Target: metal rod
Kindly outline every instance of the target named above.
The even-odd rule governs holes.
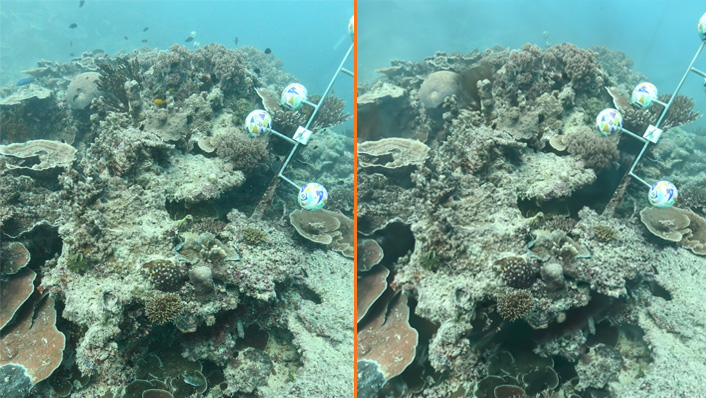
[[[285,176],[280,174],[279,177],[283,180],[287,182],[291,185],[295,187],[297,190],[301,191],[301,187]]]
[[[649,187],[651,187],[651,185],[641,178],[635,174],[634,175],[634,171],[637,165],[641,159],[650,143],[649,141],[645,140],[647,142],[644,142],[643,146],[640,152],[633,163],[633,164],[628,174],[644,184]]]
[[[691,62],[687,68],[682,78],[673,93],[668,103],[662,113],[658,121],[655,126],[655,127],[659,128],[660,125],[665,118],[671,105],[682,86],[689,72],[691,72],[694,64],[696,60],[700,54],[706,44],[706,41],[702,41],[696,53]]]
[[[318,104],[311,102],[305,99],[303,100],[302,101],[302,102],[310,106],[315,108],[318,107]]]
[[[281,167],[278,173],[278,177],[281,178],[296,187],[300,190],[301,188],[283,175],[284,170],[286,169],[297,150],[300,144],[300,143],[295,141],[295,143],[287,158]]]
[[[330,91],[335,81],[339,74],[342,70],[344,65],[351,53],[354,47],[352,43],[333,77],[330,82],[319,101],[319,105],[321,105],[326,97]],[[309,128],[317,114],[321,106],[317,106],[309,119],[305,127],[306,129],[310,129]]]
[[[623,128],[621,128],[621,131],[643,142],[643,143],[647,143],[650,141],[643,137],[636,134],[630,131]]]
[[[354,47],[352,43],[334,75],[324,93],[317,104],[305,100],[304,102],[314,107],[314,110],[305,127],[308,130],[323,102],[326,96],[330,91],[338,75],[343,68],[344,64],[350,55]],[[287,158],[280,168],[277,176],[295,187],[301,191],[301,187],[288,178],[283,174],[299,147],[300,143],[290,138],[277,133],[277,135],[284,138],[294,145]]]
[[[270,132],[287,141],[293,144],[295,144],[298,142],[289,137],[272,129],[269,129]]]
[[[631,172],[630,171],[630,176],[631,176],[648,187],[649,188],[651,188],[651,185],[647,182],[635,174]]]
[[[342,72],[352,77],[354,77],[354,72],[351,71],[345,68],[341,68],[341,72]]]
[[[693,72],[705,78],[706,78],[706,72],[704,72],[692,67],[691,70]]]

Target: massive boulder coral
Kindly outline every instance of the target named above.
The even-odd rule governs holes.
[[[441,105],[446,98],[459,93],[461,89],[461,78],[457,73],[449,71],[439,71],[431,74],[424,80],[419,90],[419,97],[421,102],[425,108],[435,108]]]

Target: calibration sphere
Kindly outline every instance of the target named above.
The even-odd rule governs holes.
[[[698,33],[701,40],[706,40],[706,12],[700,19],[698,23]]]
[[[327,191],[322,184],[315,183],[310,183],[301,188],[298,199],[301,207],[307,210],[312,210],[314,211],[323,208],[327,201],[328,197]]]
[[[637,85],[633,91],[631,97],[631,102],[637,107],[641,109],[645,109],[650,108],[658,97],[658,91],[655,85],[648,82],[644,82]]]
[[[599,113],[596,119],[596,127],[601,135],[606,136],[611,136],[621,131],[623,119],[619,111],[615,109],[611,108],[607,108]]]
[[[281,104],[287,108],[291,110],[296,110],[301,108],[304,101],[307,99],[308,93],[307,89],[302,85],[298,83],[292,83],[286,87],[283,91],[281,95]]]
[[[673,183],[666,181],[659,181],[650,188],[648,197],[651,204],[656,207],[661,208],[667,208],[672,206],[678,198],[678,191]]]
[[[268,133],[271,127],[272,121],[272,117],[264,110],[254,110],[246,117],[245,122],[245,127],[250,137],[259,137],[264,135]]]
[[[352,16],[349,22],[348,27],[348,32],[351,39],[353,40],[355,35],[355,31],[354,16]]]

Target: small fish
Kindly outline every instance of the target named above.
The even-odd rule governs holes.
[[[73,23],[69,25],[69,29],[70,28],[72,29],[77,28],[78,25],[75,23]]]
[[[126,36],[123,37],[125,38],[123,39],[128,40],[128,37]]]
[[[31,77],[26,77],[28,78],[23,78],[17,81],[16,86],[21,86],[29,84],[35,81],[35,78]]]
[[[334,94],[335,90],[334,92],[334,89],[331,89],[330,92],[332,94]]]
[[[271,54],[272,52],[273,51],[269,48],[266,48],[264,51],[265,54]]]
[[[153,103],[157,105],[157,106],[161,106],[165,104],[165,101],[161,99],[158,98],[154,100]]]
[[[309,113],[309,109],[307,108],[302,108],[301,111],[303,114],[307,114]]]
[[[76,55],[73,53],[69,53],[70,56],[73,57]]]
[[[79,4],[79,8],[83,7],[84,3],[85,5],[85,0],[80,0]]]
[[[258,76],[261,72],[262,71],[258,68],[255,68],[254,71]]]
[[[149,29],[149,27],[144,27],[143,30],[143,32],[147,32]]]
[[[146,39],[142,39],[141,42],[144,43],[145,43],[149,41]]]
[[[240,39],[236,36],[234,40],[236,46],[237,45],[238,45],[239,40]]]
[[[167,91],[170,93],[174,92],[176,90],[173,88],[169,88]]]
[[[73,46],[73,42],[71,40],[70,42],[70,46]]]
[[[194,37],[190,36],[184,40],[186,41],[184,42],[188,42],[186,43],[193,41],[194,39]]]

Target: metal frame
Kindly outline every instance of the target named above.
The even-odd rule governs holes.
[[[288,177],[284,175],[284,172],[289,165],[293,157],[301,145],[307,145],[313,133],[309,128],[336,80],[341,73],[354,77],[354,72],[344,68],[344,64],[348,59],[354,48],[354,43],[351,44],[324,92],[317,104],[306,100],[302,101],[307,105],[313,107],[314,109],[305,126],[300,126],[292,138],[286,136],[272,129],[268,131],[294,145],[288,156],[262,197],[251,217],[257,219],[262,217],[267,207],[271,204],[280,181],[285,181],[300,191],[302,188]]]
[[[705,78],[706,78],[706,73],[692,67],[706,44],[706,41],[702,41],[696,53],[673,93],[668,103],[664,103],[660,101],[654,101],[665,107],[664,108],[661,115],[656,124],[648,127],[642,137],[628,130],[621,127],[621,131],[643,142],[643,147],[630,168],[628,175],[634,178],[650,188],[652,185],[634,173],[635,169],[646,151],[650,143],[656,144],[661,136],[663,131],[659,128],[660,124],[664,121],[668,111],[682,86],[689,72],[693,72]]]

